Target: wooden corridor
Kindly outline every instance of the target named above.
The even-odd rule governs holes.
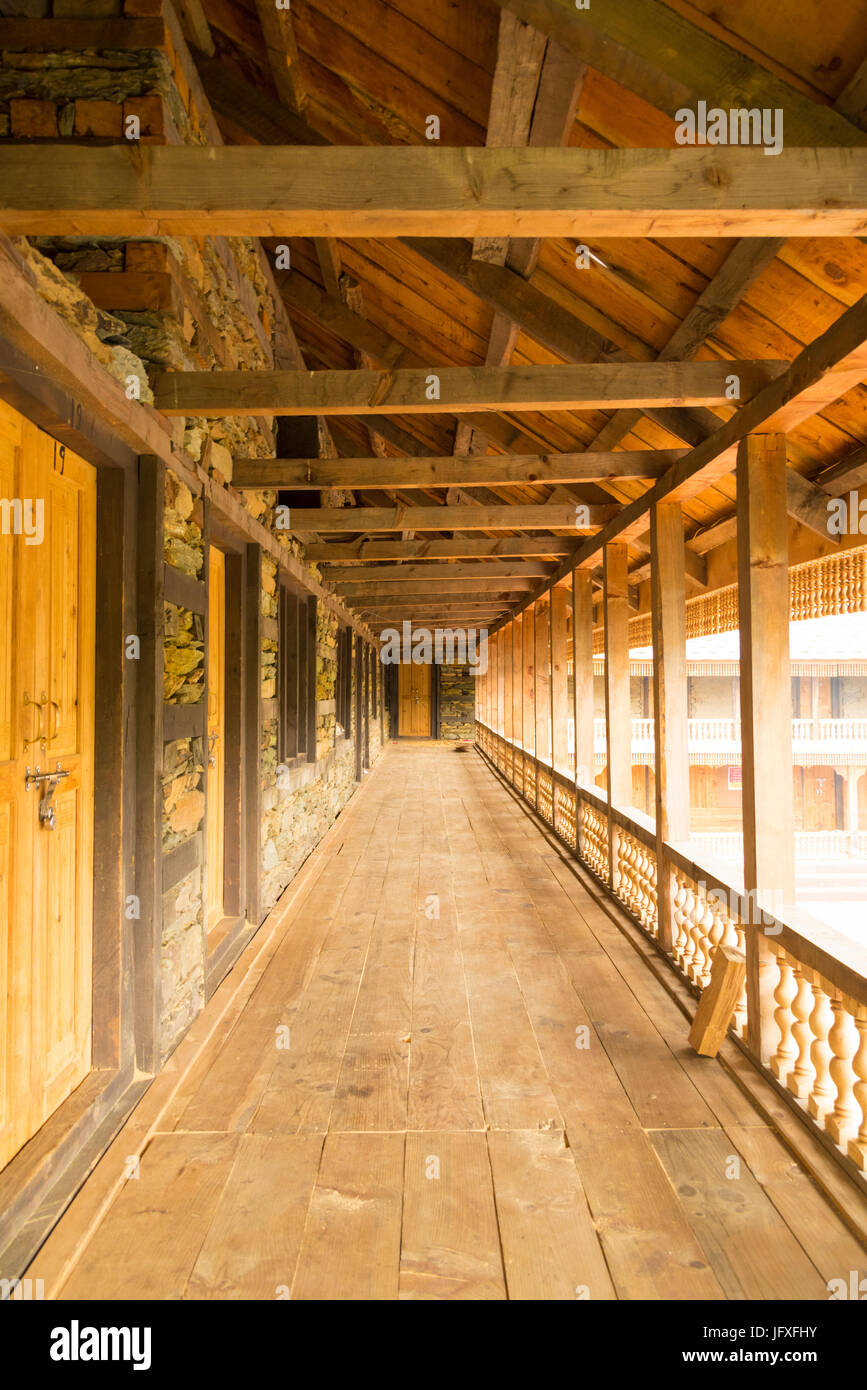
[[[636,944],[473,750],[392,743],[252,945],[219,989],[35,1258],[29,1273],[46,1279],[46,1295],[68,1299],[501,1299],[828,1299],[827,1281],[865,1268],[861,1247],[723,1065],[690,1052],[685,1014],[648,963],[651,948]],[[139,1176],[124,1178],[140,1152]]]

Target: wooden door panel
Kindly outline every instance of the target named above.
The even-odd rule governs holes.
[[[423,664],[402,663],[399,667],[399,735],[413,737],[429,737],[431,732],[431,666]]]
[[[0,1167],[6,1163],[85,1076],[90,1067],[92,947],[94,667],[96,558],[96,471],[23,418],[11,422],[8,408],[0,406],[0,494],[42,503],[42,536],[0,536],[0,615],[6,618],[0,658],[0,912],[3,918],[0,966],[3,1005],[0,1079]],[[45,787],[27,788],[27,772],[37,768],[68,773],[53,793],[54,829],[39,824],[39,806]]]

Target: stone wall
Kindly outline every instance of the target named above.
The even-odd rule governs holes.
[[[474,736],[476,685],[474,668],[466,664],[443,664],[434,668],[439,684],[439,714],[440,738],[448,740],[472,740]]]
[[[15,241],[38,292],[76,332],[98,360],[136,398],[150,403],[152,374],[162,370],[261,369],[275,365],[275,332],[280,321],[259,243],[247,238],[147,238],[39,237]],[[162,47],[151,50],[4,53],[0,82],[0,137],[125,140],[129,117],[137,118],[141,143],[209,143],[215,135],[211,114],[196,91],[176,42],[167,36]],[[273,703],[263,704],[260,777],[263,797],[261,881],[263,909],[269,910],[354,792],[354,744],[344,738],[336,745],[337,619],[320,603],[317,624],[316,683],[316,760],[277,775],[277,724]],[[162,897],[160,1052],[165,1059],[203,1005],[206,950],[203,891],[205,867],[201,863]],[[201,736],[168,741],[162,749],[162,849],[167,855],[199,835],[204,849],[205,751]],[[270,419],[250,417],[209,419],[193,417],[174,421],[176,443],[220,485],[231,485],[233,456],[273,457],[276,440]],[[164,699],[168,705],[203,705],[205,650],[203,617],[176,603],[164,603]],[[167,470],[164,515],[164,563],[199,581],[206,571],[203,505],[173,471]],[[293,557],[303,560],[303,546],[279,528],[275,491],[245,491],[233,494]],[[277,694],[277,644],[271,624],[261,643],[259,683],[262,702],[273,702]],[[261,613],[268,620],[277,618],[277,565],[265,555],[261,577]],[[125,0],[123,14],[159,13],[153,0]],[[81,15],[92,12],[82,0]]]

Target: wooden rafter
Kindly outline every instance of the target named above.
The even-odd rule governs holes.
[[[593,530],[608,520],[615,508],[588,506],[586,525],[576,526],[576,516],[576,505],[545,506],[450,506],[377,508],[373,507],[328,509],[318,508],[291,508],[291,530],[330,532],[428,530],[491,530],[564,529],[572,532]]]
[[[784,362],[711,361],[680,363],[596,363],[585,365],[403,369],[388,373],[359,370],[327,371],[303,374],[274,371],[166,372],[155,374],[152,384],[156,406],[167,414],[216,416],[270,413],[281,415],[377,415],[395,411],[407,414],[451,413],[457,408],[516,411],[594,409],[627,405],[729,405],[733,399],[748,399],[785,370]]]
[[[111,146],[91,148],[62,143],[0,149],[0,228],[15,234],[321,236],[417,236],[432,229],[445,236],[533,235],[540,236],[756,236],[859,235],[867,230],[867,149],[827,148],[820,165],[813,150],[788,146],[769,160],[759,148],[731,147],[625,150],[571,148],[508,150],[438,147],[322,147],[313,159],[304,147]]]

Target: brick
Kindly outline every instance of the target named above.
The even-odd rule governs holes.
[[[119,138],[122,134],[122,107],[117,103],[105,100],[76,100],[74,130],[76,135]]]
[[[126,99],[123,106],[124,123],[128,116],[133,115],[139,118],[142,138],[152,143],[164,141],[167,128],[167,124],[164,100],[160,94],[153,94],[135,98]]]
[[[32,138],[45,137],[58,137],[57,109],[55,103],[48,100],[13,98],[10,102],[10,120],[12,136]]]

